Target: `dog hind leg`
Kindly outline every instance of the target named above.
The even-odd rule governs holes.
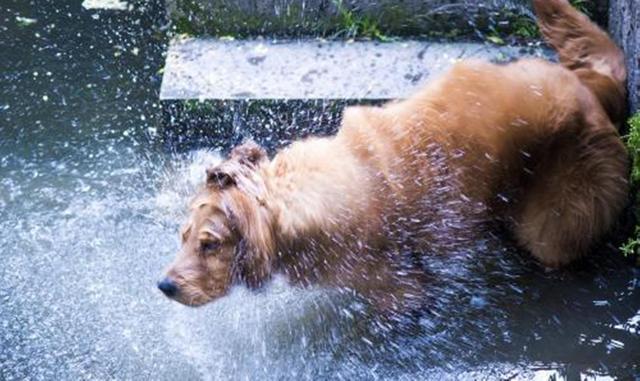
[[[628,184],[626,179],[627,171],[627,158],[625,149],[614,128],[604,115],[600,114],[600,120],[607,128],[588,126],[578,133],[570,132],[561,137],[557,137],[549,146],[544,148],[539,161],[534,167],[533,175],[520,202],[516,208],[514,234],[519,244],[528,250],[547,267],[558,267],[568,263],[586,253],[612,227],[627,201]]]

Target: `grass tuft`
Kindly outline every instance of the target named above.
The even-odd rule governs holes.
[[[348,38],[366,38],[373,39],[385,42],[392,40],[380,30],[378,23],[371,19],[370,17],[357,15],[354,11],[349,9],[344,5],[343,0],[333,0],[334,5],[337,7],[341,29],[337,34],[343,34]]]

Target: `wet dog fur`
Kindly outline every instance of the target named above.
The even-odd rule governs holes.
[[[421,293],[423,275],[419,269],[405,266],[398,242],[410,242],[413,248],[446,249],[437,203],[452,208],[461,222],[477,218],[498,221],[507,227],[518,244],[546,266],[559,267],[582,257],[612,227],[627,201],[627,154],[616,127],[624,118],[626,72],[623,55],[608,36],[564,0],[534,0],[542,33],[559,54],[560,64],[527,58],[504,66],[474,60],[462,62],[409,98],[379,107],[347,107],[337,136],[296,141],[270,159],[262,148],[250,142],[235,148],[223,163],[207,170],[206,184],[193,201],[188,222],[182,232],[182,249],[167,271],[165,280],[174,286],[169,296],[186,305],[201,305],[225,295],[233,283],[259,289],[276,272],[284,274],[293,284],[321,284],[353,290],[371,299],[380,309],[392,308]]]

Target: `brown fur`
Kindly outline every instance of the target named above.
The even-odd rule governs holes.
[[[418,268],[408,269],[400,265],[398,237],[404,236],[417,248],[441,249],[443,238],[437,228],[423,228],[439,224],[438,204],[452,206],[461,219],[479,217],[505,222],[518,243],[546,266],[558,267],[581,257],[609,230],[625,205],[627,194],[627,154],[614,125],[623,118],[625,68],[621,52],[605,34],[563,0],[535,0],[543,34],[559,52],[562,66],[533,58],[502,66],[476,61],[463,62],[410,98],[381,107],[351,107],[346,110],[337,136],[309,139],[294,143],[269,160],[261,148],[251,143],[238,147],[222,165],[209,170],[206,188],[196,197],[183,239],[183,248],[166,275],[178,285],[177,301],[196,306],[223,295],[234,281],[258,288],[277,270],[297,284],[324,284],[353,289],[370,298],[383,309],[420,294],[422,275]]]

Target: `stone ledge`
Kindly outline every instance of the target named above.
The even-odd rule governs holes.
[[[343,108],[351,104],[380,104],[387,100],[407,97],[431,78],[449,67],[458,60],[474,58],[503,62],[526,56],[552,57],[552,53],[542,48],[498,47],[494,45],[473,43],[440,43],[413,41],[388,43],[366,42],[345,42],[313,40],[255,40],[227,41],[216,39],[173,40],[168,53],[160,95],[163,112],[162,142],[168,150],[183,150],[201,147],[225,150],[248,136],[272,151],[302,136],[331,134],[338,128]]]
[[[230,100],[263,99],[282,100],[339,99],[378,100],[402,98],[413,92],[432,76],[442,72],[458,60],[476,58],[500,62],[508,61],[525,56],[551,57],[551,53],[543,48],[515,47],[475,43],[441,43],[414,41],[406,41],[390,43],[368,42],[348,42],[313,40],[279,41],[275,40],[252,40],[230,41],[196,38],[192,39],[173,40],[169,49],[160,94],[161,100]]]

